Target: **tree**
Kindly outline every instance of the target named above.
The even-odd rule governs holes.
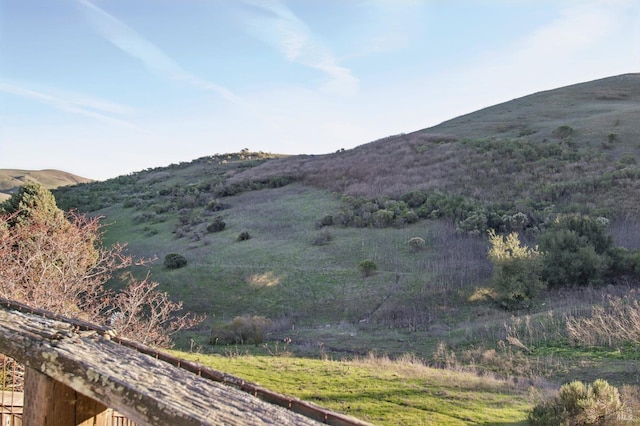
[[[146,264],[144,259],[137,261],[125,253],[125,245],[116,244],[108,248],[102,247],[102,234],[99,218],[92,218],[72,212],[67,214],[58,209],[50,192],[37,184],[27,184],[0,206],[0,296],[67,316],[80,318],[100,324],[109,323],[109,315],[116,309],[122,312],[129,310],[143,313],[151,319],[159,296],[147,278],[143,282],[151,291],[139,293],[143,296],[137,299],[136,306],[143,306],[142,311],[121,304],[126,294],[140,284],[128,274],[125,281],[129,283],[120,294],[105,289],[104,284],[113,277],[117,271],[127,269],[135,264]],[[189,327],[202,320],[192,316],[174,316],[182,304],[176,303],[167,305],[170,309],[163,309],[164,321],[153,321],[146,323],[158,335],[168,335],[178,329]],[[118,330],[125,337],[136,339],[140,336],[138,327],[122,327]],[[150,344],[168,344],[166,339],[151,339]]]
[[[489,230],[489,239],[491,246],[488,253],[488,257],[493,266],[493,271],[491,281],[496,294],[497,301],[505,308],[510,310],[517,309],[530,308],[544,288],[544,284],[540,279],[540,254],[536,248],[530,248],[521,244],[518,234],[514,232],[506,236],[497,235],[494,230]]]
[[[66,224],[63,211],[58,208],[52,193],[44,188],[40,184],[30,182],[20,187],[17,193],[13,194],[10,198],[0,205],[0,214],[6,214],[11,215],[9,219],[9,225],[13,226],[29,220],[48,220],[51,224],[57,222],[61,227]]]

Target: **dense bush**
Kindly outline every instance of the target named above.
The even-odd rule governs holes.
[[[472,235],[480,235],[486,230],[487,224],[487,216],[482,212],[471,212],[464,220],[458,221],[456,228],[456,232],[460,232]]]
[[[466,197],[454,195],[446,195],[440,192],[428,193],[416,190],[401,196],[400,200],[396,200],[384,198],[368,199],[361,197],[346,196],[342,198],[342,204],[340,212],[333,218],[331,224],[356,227],[371,227],[382,228],[394,226],[400,227],[417,222],[421,218],[435,219],[440,218],[449,218],[457,222],[462,221],[484,208],[478,202]],[[474,228],[486,229],[486,220]]]
[[[614,242],[612,237],[607,234],[608,221],[603,218],[593,218],[582,215],[566,215],[557,218],[551,225],[540,237],[539,242],[540,250],[544,253],[543,260],[542,278],[552,287],[565,286],[598,284],[602,283],[606,273],[614,264]]]
[[[615,420],[622,410],[622,404],[618,389],[604,380],[599,379],[594,381],[592,385],[584,384],[578,380],[562,386],[556,396],[535,406],[528,416],[529,423],[536,426],[581,425],[603,425],[608,421]]]
[[[401,196],[400,200],[404,202],[411,208],[415,208],[420,206],[426,201],[427,195],[423,192],[418,190],[414,190],[406,193]]]
[[[371,216],[371,223],[374,227],[379,228],[385,228],[391,226],[393,222],[394,217],[393,212],[383,209],[374,212]]]
[[[163,265],[169,269],[178,269],[186,266],[188,262],[185,257],[177,253],[170,253],[165,256]]]
[[[377,265],[373,260],[365,259],[367,260],[362,260],[359,264],[359,269],[361,273],[364,277],[367,277],[373,275],[377,269]]]
[[[457,232],[479,236],[491,228],[502,232],[519,231],[526,231],[532,234],[537,233],[552,216],[549,205],[528,200],[517,200],[518,207],[515,203],[489,204],[473,198],[457,194],[449,194],[439,191],[428,192],[413,190],[402,195],[396,200],[385,198],[367,199],[363,197],[351,196],[342,197],[341,211],[321,226],[338,225],[353,227],[402,227],[416,222],[420,219],[450,219],[455,223]]]
[[[547,285],[551,288],[596,285],[624,276],[640,274],[640,251],[615,246],[613,238],[608,232],[608,220],[601,217],[596,218],[579,214],[557,216],[537,238],[539,249],[529,249],[521,245],[517,233],[511,233],[505,237],[499,236],[491,229],[489,236],[491,247],[488,254],[493,266],[492,286],[501,305],[509,309],[529,308],[541,290]],[[513,228],[525,228],[528,217],[521,214],[503,216],[503,221]]]

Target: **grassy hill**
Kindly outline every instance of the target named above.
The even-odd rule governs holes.
[[[31,170],[5,169],[0,169],[0,202],[9,198],[11,193],[24,184],[28,182],[35,182],[40,184],[46,188],[51,189],[57,188],[63,186],[72,185],[91,182],[92,180],[74,175],[63,171],[55,170],[41,170],[37,171]]]
[[[630,74],[543,92],[501,104],[417,132],[387,137],[350,150],[323,155],[280,156],[264,153],[219,154],[161,168],[149,169],[110,180],[56,189],[54,193],[61,208],[78,208],[104,217],[106,243],[125,242],[135,256],[157,257],[151,274],[163,289],[184,302],[187,309],[210,315],[202,329],[180,335],[177,347],[251,360],[243,355],[271,356],[286,347],[287,354],[312,358],[347,359],[375,352],[401,358],[409,353],[433,366],[470,370],[534,384],[605,378],[617,385],[637,384],[638,347],[632,343],[586,346],[572,339],[567,332],[567,318],[588,318],[594,306],[613,296],[637,299],[637,277],[630,276],[601,287],[547,290],[536,307],[526,312],[505,312],[483,296],[491,268],[487,258],[486,229],[517,230],[532,243],[558,213],[577,212],[609,218],[609,229],[619,246],[638,248],[640,172],[637,118],[640,112],[640,74]],[[170,271],[161,264],[168,253],[180,253],[189,261],[187,267]],[[378,268],[373,274],[362,274],[360,262],[371,259]],[[416,236],[424,240],[424,248],[408,244]]]

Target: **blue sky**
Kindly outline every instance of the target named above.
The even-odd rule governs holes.
[[[418,130],[475,110],[543,90],[614,75],[640,71],[640,2],[636,0],[465,0],[0,0],[0,168],[37,169],[56,168],[90,178],[102,179],[218,153],[236,152],[242,149],[289,154],[321,154],[354,147],[393,134]]]

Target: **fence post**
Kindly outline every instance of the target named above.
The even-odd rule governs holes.
[[[24,401],[23,426],[107,426],[106,406],[94,400],[75,391],[71,388],[27,366],[25,370],[24,383]]]

